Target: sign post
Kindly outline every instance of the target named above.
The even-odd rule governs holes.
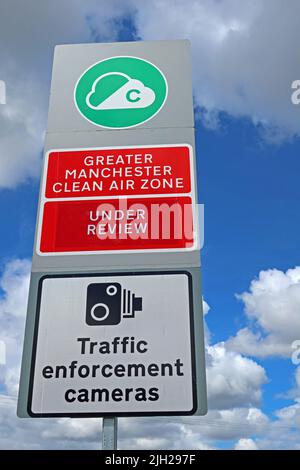
[[[48,122],[37,219],[18,404],[18,417],[103,417],[103,449],[115,449],[117,445],[117,416],[165,416],[202,415],[207,413],[198,216],[197,211],[196,163],[189,45],[186,40],[57,46],[55,51]]]
[[[118,426],[117,417],[107,418],[103,417],[102,436],[102,449],[105,450],[116,450],[117,448],[117,432]]]

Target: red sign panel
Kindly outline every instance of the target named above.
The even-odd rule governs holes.
[[[110,149],[53,151],[48,154],[48,163],[45,193],[46,198],[69,198],[124,195],[184,194],[191,192],[190,161],[190,150],[188,146],[164,146],[160,147],[145,147],[117,149]]]
[[[192,247],[194,242],[193,233],[192,201],[190,197],[154,197],[148,198],[114,199],[67,201],[51,201],[45,203],[40,248],[41,253],[54,253],[71,252],[78,253],[113,250],[183,249]]]
[[[69,253],[80,254],[104,251],[146,250],[175,250],[190,249],[194,247],[192,168],[191,147],[187,145],[163,146],[158,147],[112,148],[68,150],[53,150],[47,154],[42,199],[39,232],[39,254],[64,254]]]

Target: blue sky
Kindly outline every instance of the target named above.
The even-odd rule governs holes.
[[[197,148],[199,199],[205,204],[205,244],[202,254],[204,285],[207,302],[216,290],[219,294],[214,302],[214,309],[217,308],[215,301],[226,314],[226,324],[221,324],[222,330],[218,333],[218,323],[213,325],[215,334],[221,339],[223,335],[232,334],[236,326],[235,322],[227,321],[227,315],[233,315],[238,306],[232,294],[240,293],[248,288],[249,282],[263,269],[276,268],[284,271],[299,264],[298,244],[299,240],[299,215],[298,202],[300,193],[298,179],[300,168],[299,154],[300,148],[299,139],[276,146],[267,145],[259,141],[257,129],[247,121],[242,119],[231,119],[226,116],[222,119],[223,130],[214,132],[206,129],[197,122]]]
[[[22,26],[22,10],[14,20],[21,27],[17,37],[10,36],[9,26],[13,21],[13,2],[4,1],[3,27],[0,36],[0,79],[7,80],[7,106],[0,105],[0,209],[1,213],[0,254],[0,337],[8,341],[7,366],[0,365],[0,447],[96,448],[95,423],[83,421],[77,424],[85,442],[77,442],[74,423],[38,420],[19,421],[14,417],[29,270],[33,244],[43,138],[46,120],[53,47],[57,43],[66,43],[186,38],[192,42],[199,202],[205,204],[205,242],[202,255],[203,296],[210,308],[205,318],[208,329],[208,389],[210,409],[207,418],[185,419],[170,424],[163,420],[134,420],[121,422],[121,445],[125,448],[167,448],[300,448],[300,370],[291,360],[292,342],[300,338],[300,279],[299,238],[300,108],[290,103],[291,82],[300,77],[300,68],[296,61],[296,39],[300,40],[299,29],[294,19],[300,15],[299,3],[291,1],[288,13],[281,0],[274,0],[271,21],[270,2],[225,0],[221,2],[189,0],[189,8],[183,8],[180,2],[164,0],[146,2],[114,1],[108,6],[101,2],[46,2],[42,8],[29,0],[30,21]],[[55,6],[71,18],[66,25],[56,19]],[[38,45],[36,39],[44,28],[45,36]],[[24,83],[15,75],[22,67]],[[169,15],[162,20],[163,11],[169,11]]]
[[[234,295],[248,289],[250,281],[257,276],[260,270],[274,268],[284,271],[299,264],[299,214],[298,205],[300,190],[297,182],[300,169],[299,153],[300,149],[299,139],[276,146],[267,145],[260,141],[256,128],[246,119],[232,119],[222,116],[222,131],[212,132],[197,122],[198,181],[200,202],[205,203],[205,244],[202,253],[203,293],[206,300],[213,305],[213,314],[208,317],[207,322],[215,341],[223,341],[244,325],[243,304],[236,299]],[[282,393],[292,386],[292,375],[295,367],[292,363],[274,358],[261,361],[271,381],[264,387],[263,409],[269,412],[287,403],[275,395]]]

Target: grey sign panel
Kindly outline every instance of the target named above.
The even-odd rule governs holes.
[[[203,347],[202,311],[199,299],[193,296],[193,290],[199,289],[199,269],[182,271],[143,271],[115,273],[57,274],[33,274],[31,284],[24,350],[18,413],[19,417],[82,416],[103,416],[114,413],[118,416],[206,414],[205,376]]]
[[[68,45],[56,46],[54,61],[44,162],[42,173],[27,315],[17,416],[24,417],[54,416],[157,415],[203,414],[207,413],[203,324],[196,177],[196,163],[191,76],[190,47],[188,41],[154,41],[125,43]],[[86,197],[82,194],[71,197],[57,197],[46,194],[49,152],[61,153],[59,163],[51,169],[56,179],[64,166],[67,152],[73,155],[74,151],[118,149],[123,148],[169,148],[179,173],[188,175],[189,187],[180,194],[170,193],[171,202],[184,199],[192,208],[194,244],[168,250],[164,244],[154,249],[149,238],[150,248],[121,249],[97,250],[74,248],[78,240],[77,222],[91,213],[91,204],[100,204],[106,197],[118,201],[127,197],[120,189],[120,194]],[[104,342],[117,348],[124,347],[124,352],[95,353],[94,349]],[[174,154],[176,146],[187,152],[189,169],[176,163],[184,153]],[[58,224],[62,235],[71,247],[66,250],[64,244],[58,245],[55,236]],[[85,199],[87,204],[77,217],[71,211]],[[132,195],[132,200],[150,201],[150,194]],[[147,348],[146,352],[135,351],[138,339]],[[42,223],[47,206],[48,224],[42,235]],[[67,209],[64,216],[56,217],[62,202]],[[80,347],[91,347],[93,351],[87,354]],[[166,198],[167,194],[156,194],[157,200]],[[42,247],[42,239],[48,243],[47,248]],[[106,378],[105,371],[114,371]]]
[[[50,100],[48,124],[48,132],[100,131],[106,129],[83,118],[78,110],[74,101],[74,91],[77,81],[86,70],[95,64],[113,57],[137,57],[149,62],[158,68],[165,76],[168,86],[168,93],[166,101],[161,110],[152,118],[137,127],[154,129],[159,128],[194,127],[194,121],[192,94],[190,44],[187,40],[178,41],[159,41],[120,43],[94,44],[62,45],[55,48],[53,71]]]

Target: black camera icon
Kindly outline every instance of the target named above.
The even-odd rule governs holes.
[[[121,284],[112,282],[113,283],[93,283],[88,285],[87,290],[86,319],[86,323],[91,326],[108,325],[116,325],[120,323],[122,318],[134,318],[137,311],[142,311],[142,297],[136,297],[136,295],[129,290],[122,288]]]

